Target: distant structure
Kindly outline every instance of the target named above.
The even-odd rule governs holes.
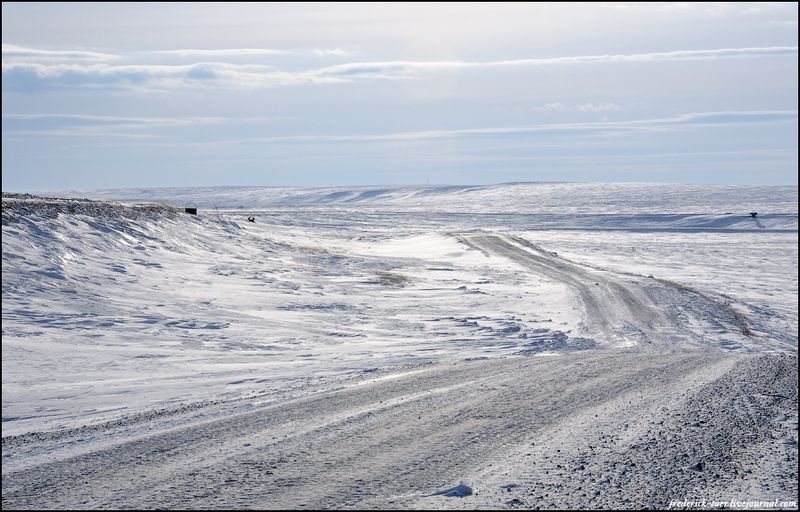
[[[758,214],[757,212],[750,212],[750,216],[753,218],[756,218]]]
[[[188,203],[185,207],[185,212],[189,214],[196,215],[198,210],[197,205],[194,203]]]

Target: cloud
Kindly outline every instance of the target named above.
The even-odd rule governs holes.
[[[101,130],[83,129],[47,129],[45,130],[17,130],[6,133],[3,133],[3,138],[10,138],[27,137],[31,136],[40,137],[44,136],[49,137],[80,137],[115,138],[138,139],[151,139],[163,137],[162,136],[154,134],[122,132],[113,132],[106,129]]]
[[[686,113],[668,117],[623,121],[554,123],[520,126],[469,128],[463,129],[410,131],[373,134],[328,134],[257,136],[237,139],[193,141],[169,139],[163,142],[141,143],[148,145],[181,146],[208,146],[217,145],[303,143],[400,142],[481,137],[528,136],[600,135],[685,129],[696,127],[727,127],[758,123],[797,121],[798,111],[730,111]],[[84,115],[78,114],[4,114],[2,119],[16,123],[10,127],[4,126],[3,137],[104,137],[139,139],[146,138],[167,138],[170,134],[160,129],[225,123],[236,124],[251,122],[270,121],[274,118],[254,117],[237,118],[225,117],[180,117],[170,118]]]
[[[184,57],[236,57],[257,56],[272,55],[287,54],[292,52],[283,50],[260,48],[240,48],[236,49],[185,49],[161,50],[150,52],[156,54],[174,55]]]
[[[591,103],[579,104],[574,107],[577,111],[584,112],[602,112],[617,111],[622,110],[621,107],[614,103],[610,102],[603,102],[599,103]]]
[[[623,109],[615,103],[609,102],[591,103],[577,104],[569,106],[559,102],[551,102],[539,106],[533,107],[529,110],[543,112],[551,112],[555,111],[560,112],[574,111],[583,112],[599,112],[618,111]]]
[[[746,123],[769,122],[797,120],[798,115],[798,111],[794,110],[767,110],[761,111],[758,110],[754,111],[727,111],[696,113],[688,113],[679,115],[669,118],[663,118],[650,121],[650,122],[665,125],[673,124],[692,125],[703,125],[707,126]],[[627,123],[645,123],[640,121],[633,121]]]
[[[21,64],[3,62],[3,87],[11,91],[32,92],[51,89],[93,88],[163,90],[205,87],[251,89],[309,83],[333,83],[346,81],[342,78],[321,76],[311,74],[276,71],[270,66],[247,64],[235,64],[215,62],[205,62],[182,65],[122,65],[112,66],[71,64],[45,65],[33,63]]]
[[[349,56],[354,54],[354,52],[345,51],[337,47],[333,49],[314,49],[313,51],[316,55],[321,56]]]
[[[667,52],[660,52],[625,54],[613,54],[578,56],[475,62],[465,61],[394,61],[342,64],[319,69],[316,73],[320,75],[351,76],[362,75],[366,76],[473,68],[486,68],[578,64],[668,61],[677,60],[699,60],[797,54],[798,46],[780,46],[778,47],[759,47],[700,50],[679,50]]]
[[[186,49],[162,50],[152,51],[153,54],[172,55],[183,57],[212,57],[216,58],[233,57],[263,56],[276,55],[301,54],[309,50],[285,50],[261,48],[240,48],[238,49]],[[318,48],[310,51],[319,56],[339,56],[341,57],[354,55],[355,52],[348,51],[338,48]]]
[[[270,122],[283,118],[258,116],[240,117],[205,116],[170,117],[148,117],[81,114],[23,114],[9,113],[3,115],[3,136],[101,136],[109,130],[116,130],[113,136],[122,137],[128,135],[132,137],[144,137],[143,132],[165,132],[161,129],[180,129],[211,125],[234,124],[239,125],[252,123],[256,124]]]
[[[140,125],[170,125],[174,126],[196,124],[205,124],[222,122],[235,118],[217,117],[175,117],[171,118],[97,115],[87,114],[25,114],[7,113],[2,115],[3,119],[26,121],[43,121],[47,122],[58,121],[72,123],[107,125],[131,124]]]
[[[2,55],[4,66],[6,62],[21,62],[45,64],[50,63],[79,62],[106,62],[118,59],[118,55],[93,51],[77,50],[46,50],[29,48],[2,43]]]
[[[540,106],[532,107],[531,108],[532,111],[540,111],[544,112],[559,111],[568,111],[572,109],[565,104],[558,102],[551,102]]]
[[[464,138],[470,137],[537,134],[614,133],[624,132],[664,130],[685,127],[712,126],[732,126],[747,124],[768,122],[797,121],[798,111],[786,111],[728,111],[680,114],[670,117],[628,121],[543,124],[523,126],[474,128],[449,130],[432,130],[399,132],[380,134],[308,135],[256,137],[201,143],[203,144],[279,143],[308,142],[382,142]]]
[[[464,61],[404,61],[356,62],[299,71],[283,71],[261,64],[238,64],[212,61],[177,65],[153,64],[109,64],[118,56],[93,52],[33,50],[4,44],[3,65],[3,87],[8,90],[31,92],[53,88],[105,88],[172,89],[190,87],[243,88],[248,89],[307,84],[326,84],[347,82],[359,78],[399,79],[412,77],[417,74],[466,69],[492,69],[506,67],[520,67],[609,63],[629,63],[676,60],[693,60],[792,55],[797,53],[797,46],[700,50],[681,50],[668,52],[560,57],[476,62]],[[264,52],[273,50],[245,49],[226,50],[167,50],[162,52],[204,52],[185,55],[248,55],[234,52]],[[10,48],[7,57],[6,46]]]
[[[274,120],[276,118],[264,117],[202,117],[198,116],[184,117],[146,117],[81,114],[21,114],[10,113],[3,116],[3,137],[102,137],[131,138],[162,137],[166,132],[162,129],[185,128],[206,125],[255,123]],[[161,135],[154,133],[160,131]]]

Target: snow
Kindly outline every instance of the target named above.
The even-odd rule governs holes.
[[[463,497],[468,496],[472,494],[472,488],[468,486],[463,483],[461,483],[453,487],[435,492],[431,495],[437,496],[452,497]]]
[[[430,212],[473,213],[601,214],[717,214],[740,213],[749,216],[749,212],[770,213],[797,213],[797,186],[709,185],[632,183],[510,183],[497,185],[465,186],[411,186],[314,188],[234,187],[153,188],[67,191],[54,194],[63,197],[87,197],[127,202],[166,202],[180,207],[193,202],[203,209],[244,207],[249,209],[285,206],[318,206],[399,207]]]
[[[98,191],[93,198],[126,197],[137,203],[174,198],[231,205],[240,196],[248,204],[312,204],[256,211],[257,223],[244,221],[253,210],[211,210],[194,217],[175,210],[76,202],[82,214],[70,214],[71,202],[10,198],[17,210],[3,209],[3,427],[8,434],[98,420],[122,411],[281,386],[316,377],[444,359],[558,352],[570,347],[561,340],[588,338],[574,290],[558,279],[527,270],[518,260],[472,247],[462,239],[474,232],[500,232],[534,242],[575,262],[676,281],[709,293],[718,293],[761,322],[755,327],[789,345],[797,345],[797,188],[550,184],[515,184],[503,186],[312,190],[282,189],[173,189]],[[751,204],[769,213],[754,219],[740,215],[613,213],[626,204],[627,211],[680,209],[698,212],[730,209],[744,194],[754,198]],[[576,212],[571,214],[499,214],[484,210],[491,209]],[[637,343],[636,336],[616,339],[620,347]]]
[[[95,202],[3,194],[2,382],[4,465],[17,471],[136,439],[179,439],[175,429],[203,424],[213,435],[213,421],[223,418],[256,435],[246,443],[266,449],[264,434],[242,416],[276,406],[305,426],[301,433],[281,424],[272,426],[299,442],[316,428],[348,432],[361,441],[359,418],[380,418],[422,447],[401,454],[413,461],[470,444],[505,443],[501,426],[487,427],[488,417],[510,422],[514,451],[528,433],[502,408],[525,408],[525,398],[505,393],[517,383],[530,394],[531,405],[569,434],[591,440],[603,426],[584,431],[570,414],[594,425],[594,409],[557,410],[549,398],[567,380],[576,405],[607,399],[598,414],[616,427],[617,409],[644,418],[682,403],[650,380],[647,368],[662,374],[670,393],[683,393],[682,382],[709,386],[752,358],[797,353],[798,285],[797,187],[536,183],[465,187],[377,187],[313,189],[245,188],[139,189],[81,192]],[[439,481],[420,482],[410,494],[396,485],[392,493],[409,506],[498,505],[482,501],[486,485],[508,485],[508,477],[497,468],[472,471],[460,464],[463,474],[438,474]],[[463,480],[478,492],[453,501],[429,493]],[[329,416],[306,416],[306,400],[321,400],[337,392]],[[51,436],[54,444],[27,444],[30,432]],[[453,430],[423,425],[429,412]],[[200,215],[184,214],[181,207],[190,200],[200,205]],[[535,450],[548,457],[567,437]],[[631,405],[631,382],[644,390]],[[774,434],[792,440],[782,422]],[[584,371],[594,374],[592,386],[580,379]],[[772,363],[753,363],[761,376]],[[394,414],[399,407],[421,424]],[[583,457],[573,445],[563,456]],[[533,410],[520,412],[534,422],[539,418]],[[454,460],[471,456],[467,450],[452,455]],[[501,388],[504,402],[492,402]],[[522,478],[518,465],[507,469]],[[198,461],[209,456],[198,447]],[[456,429],[462,414],[470,419]]]

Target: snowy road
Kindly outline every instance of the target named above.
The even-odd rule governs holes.
[[[488,233],[466,233],[457,237],[466,244],[489,253],[502,256],[521,264],[532,272],[567,285],[579,299],[583,307],[583,333],[599,340],[624,346],[631,346],[641,343],[691,341],[697,338],[697,330],[688,328],[692,322],[715,321],[718,331],[733,339],[740,339],[749,331],[746,319],[723,304],[684,286],[631,274],[620,275],[576,264],[520,238]]]
[[[630,506],[663,507],[669,498],[682,499],[709,478],[724,492],[746,485],[758,489],[775,476],[774,459],[752,455],[759,445],[790,461],[779,465],[779,471],[796,471],[796,447],[781,442],[796,435],[796,359],[788,356],[743,357],[720,351],[659,353],[637,350],[595,351],[564,357],[517,358],[435,365],[413,372],[316,392],[213,421],[199,422],[21,470],[3,469],[3,508],[376,508],[501,507],[515,499],[526,506],[609,505],[625,503]],[[429,494],[463,481],[475,494],[462,499]],[[21,438],[14,447],[21,455],[38,440]],[[637,466],[652,474],[650,480],[632,476]],[[773,489],[769,496],[787,498],[790,489]],[[684,469],[699,461],[706,466],[703,473]],[[708,409],[710,398],[720,412],[718,420]],[[765,372],[779,377],[763,382]],[[737,471],[749,470],[744,481]],[[785,393],[793,381],[794,395]]]

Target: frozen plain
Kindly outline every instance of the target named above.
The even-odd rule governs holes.
[[[756,187],[616,184],[511,184],[481,187],[379,187],[323,189],[247,188],[118,190],[60,194],[126,202],[121,204],[3,196],[3,506],[13,508],[206,508],[454,508],[661,507],[680,499],[797,500],[797,187]],[[139,208],[132,203],[162,202],[181,206],[191,200],[201,207],[197,218],[166,207]],[[435,493],[462,483],[472,494],[454,497]]]

